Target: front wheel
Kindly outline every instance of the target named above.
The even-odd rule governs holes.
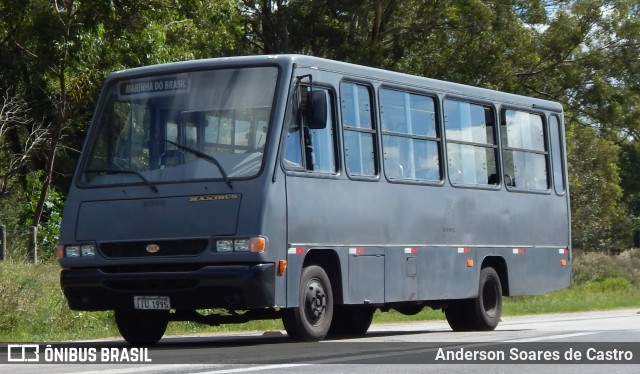
[[[283,324],[289,336],[293,339],[301,341],[318,341],[323,339],[327,334],[331,325],[333,314],[333,296],[330,281],[326,273],[322,267],[316,265],[312,265],[304,268],[301,275],[298,304],[298,307],[288,308],[283,311]]]
[[[115,310],[115,320],[119,331],[123,337],[129,344],[137,346],[145,346],[152,345],[158,342],[165,333],[169,318],[169,311],[148,311],[129,309]]]

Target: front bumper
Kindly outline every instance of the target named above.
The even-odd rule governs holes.
[[[243,265],[205,265],[195,268],[171,269],[119,268],[75,268],[62,270],[60,279],[62,289],[71,309],[89,311],[133,308],[133,296],[169,296],[172,309],[184,309],[188,310],[214,308],[242,309],[271,307],[275,306],[275,264],[270,263]]]

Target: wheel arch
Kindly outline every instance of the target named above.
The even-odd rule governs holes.
[[[321,249],[310,249],[304,258],[303,267],[311,265],[316,265],[322,267],[327,274],[330,280],[335,304],[343,304],[343,287],[341,266],[341,262],[339,257],[335,250],[323,248]]]
[[[502,290],[504,296],[510,296],[509,287],[508,270],[506,262],[504,258],[500,256],[486,256],[482,262],[481,269],[488,267],[492,267],[497,273],[500,279]]]

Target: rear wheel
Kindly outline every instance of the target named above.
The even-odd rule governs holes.
[[[130,309],[115,310],[115,318],[118,329],[125,340],[132,345],[141,346],[153,345],[159,341],[165,333],[169,318],[169,311],[146,311]]]
[[[495,330],[500,320],[502,308],[502,289],[500,279],[496,271],[490,267],[486,267],[481,270],[479,284],[478,297],[474,299],[462,300],[454,300],[445,311],[446,318],[451,328],[455,331],[468,331],[472,330],[483,331]]]
[[[323,339],[327,334],[331,325],[333,314],[333,296],[330,282],[326,273],[322,267],[315,265],[311,265],[303,269],[300,282],[298,307],[284,309],[282,318],[284,326],[289,336],[293,339],[301,341],[318,341]]]
[[[496,271],[490,267],[486,267],[481,270],[479,288],[479,297],[475,299],[473,311],[475,315],[472,319],[475,321],[474,326],[475,329],[484,331],[493,330],[496,328],[500,320],[502,309],[502,289],[500,279]]]
[[[448,307],[444,310],[447,321],[452,329],[455,331],[467,331],[471,330],[471,319],[468,312],[473,307],[472,302],[474,300],[455,300],[450,303]]]

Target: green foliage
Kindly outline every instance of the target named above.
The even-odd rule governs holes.
[[[21,262],[8,261],[0,263],[0,321],[0,341],[38,341],[47,342],[63,340],[114,336],[118,335],[111,313],[103,312],[76,312],[69,310],[59,287],[59,266],[53,262],[35,266]]]
[[[640,64],[636,61],[640,51],[640,15],[636,2],[629,0],[584,0],[553,2],[533,0],[495,1],[488,0],[404,1],[349,0],[281,1],[264,2],[269,5],[261,8],[256,1],[244,0],[251,35],[264,52],[300,52],[432,77],[541,97],[562,102],[567,110],[567,137],[574,219],[575,247],[587,250],[619,251],[631,247],[632,228],[640,211],[637,204],[640,188],[623,182],[637,180],[637,163],[623,163],[619,157],[620,147],[629,144],[637,145],[640,126]]]
[[[9,123],[12,129],[0,133],[0,223],[8,228],[10,261],[0,264],[0,330],[0,339],[43,339],[117,335],[110,313],[69,312],[57,284],[57,265],[30,266],[21,262],[26,255],[26,227],[31,224],[43,183],[43,169],[52,154],[49,147],[58,142],[53,187],[48,190],[44,215],[39,228],[40,248],[51,252],[57,242],[57,230],[66,190],[103,80],[110,71],[139,66],[188,59],[260,53],[304,53],[555,100],[564,103],[572,214],[573,247],[584,251],[574,258],[574,286],[544,296],[508,299],[504,309],[515,313],[553,309],[638,305],[640,277],[640,252],[626,249],[640,241],[640,8],[635,0],[581,0],[549,2],[542,0],[276,0],[96,1],[0,0],[0,92],[24,99],[29,121]],[[45,124],[50,137],[58,127],[61,135],[40,143],[27,154],[25,146],[34,136],[37,123]],[[195,331],[193,324],[174,324],[171,331]],[[20,167],[12,168],[11,160],[26,157]],[[9,129],[4,119],[0,117],[0,128]]]
[[[21,211],[4,214],[9,222],[32,215],[34,191],[28,180],[33,171],[44,169],[55,153],[54,184],[56,190],[66,192],[103,79],[109,72],[137,66],[199,58],[262,53],[304,53],[561,101],[565,107],[573,221],[574,247],[590,251],[620,251],[640,242],[640,185],[638,181],[640,119],[640,11],[635,0],[583,0],[550,2],[542,0],[313,0],[125,1],[69,0],[65,2],[0,0],[0,91],[25,100],[31,122],[18,124],[0,138],[0,178],[12,193],[2,195]],[[26,156],[27,160],[17,170],[10,170],[9,161],[22,155],[36,123],[44,123],[50,137]],[[53,226],[40,229],[53,240]],[[20,204],[27,189],[29,204]],[[56,217],[48,217],[47,222],[55,222]]]
[[[505,299],[505,314],[518,314],[548,312],[564,312],[618,308],[640,306],[640,249],[631,249],[616,255],[608,255],[601,252],[582,252],[574,253],[573,264],[573,284],[568,288],[559,290],[540,296],[514,297]]]
[[[620,186],[620,180],[618,162],[619,147],[609,140],[598,137],[595,129],[580,125],[575,125],[570,122],[567,131],[567,148],[569,168],[569,180],[571,191],[573,246],[588,251],[600,250],[619,251],[629,247],[630,223],[625,208],[621,203],[623,191]]]
[[[621,186],[624,192],[623,200],[628,208],[630,219],[630,223],[634,232],[634,245],[640,248],[640,178],[637,177],[640,175],[640,143],[627,143],[622,146],[621,161],[621,177],[622,179]]]
[[[580,253],[574,257],[573,264],[573,282],[582,285],[596,282],[602,282],[610,278],[623,279],[634,285],[640,285],[640,249],[631,249],[614,256],[610,256],[603,253],[595,252]]]
[[[45,203],[45,208],[43,218],[38,226],[37,236],[38,240],[38,249],[39,253],[44,252],[45,256],[52,258],[55,254],[55,248],[58,243],[58,238],[60,225],[62,218],[62,212],[64,205],[64,200],[62,195],[52,186],[48,191]],[[36,171],[27,176],[27,188],[25,194],[26,207],[25,212],[26,216],[25,221],[25,226],[33,226],[32,218],[42,189],[42,171]]]
[[[598,285],[573,285],[568,288],[555,291],[544,295],[536,296],[511,297],[505,299],[503,306],[503,314],[508,315],[514,315],[548,313],[572,312],[628,308],[636,308],[640,306],[640,290],[637,286],[627,287],[624,282],[615,277],[613,281],[605,281],[594,283]]]
[[[7,251],[6,255],[8,259],[17,261],[21,260],[26,262],[27,256],[27,251],[28,241],[27,232],[24,227],[22,213],[19,209],[15,209],[16,202],[6,198],[0,199],[0,224],[5,225],[6,235],[6,245]]]
[[[613,278],[607,278],[603,280],[599,281],[595,281],[587,284],[586,287],[587,291],[593,293],[597,292],[602,293],[608,293],[627,292],[632,290],[632,286],[628,279],[618,277]]]

